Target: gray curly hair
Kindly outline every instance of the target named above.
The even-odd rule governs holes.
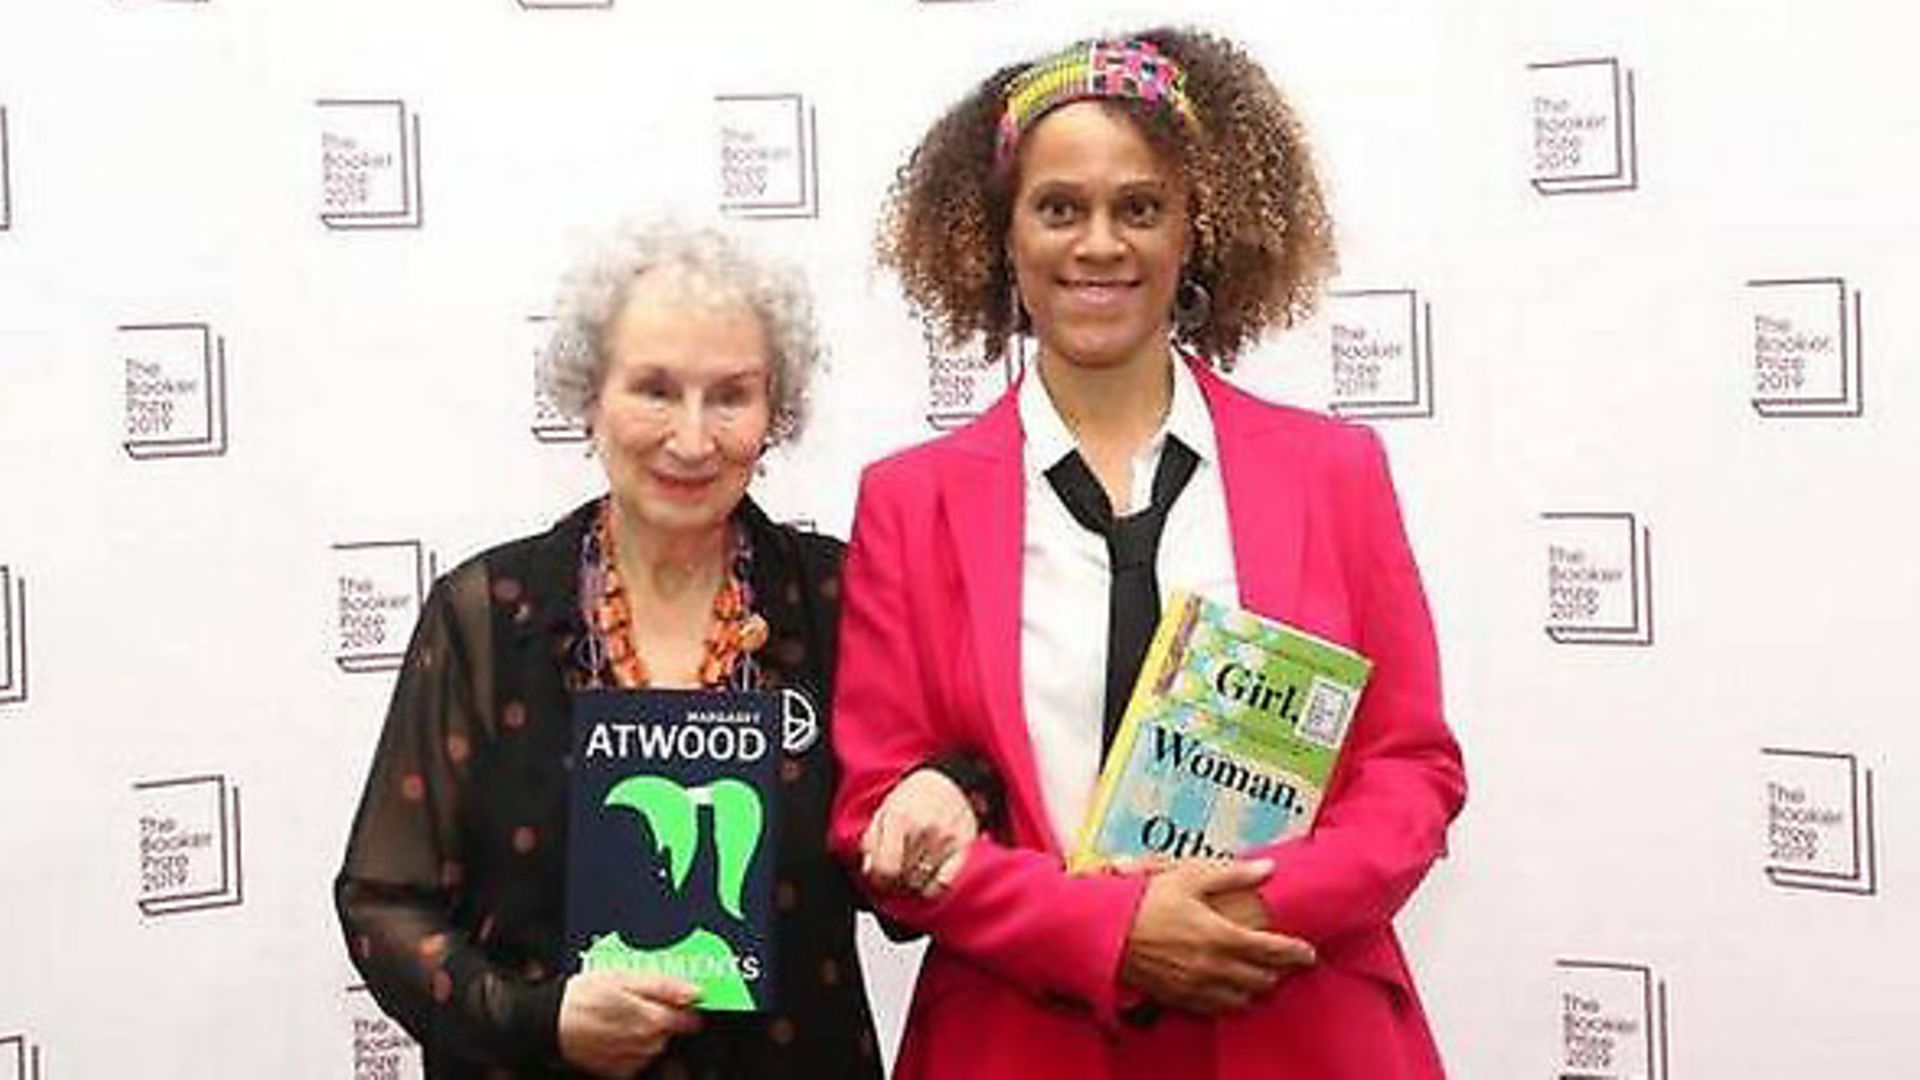
[[[611,232],[593,251],[578,261],[562,278],[553,332],[543,353],[540,371],[541,386],[557,409],[574,420],[586,420],[597,401],[610,362],[603,346],[606,332],[639,275],[655,269],[674,269],[698,297],[716,304],[745,304],[760,320],[769,342],[771,366],[769,442],[778,443],[796,439],[805,424],[809,378],[823,357],[808,291],[800,273],[790,265],[752,252],[736,240],[713,228],[654,221],[625,223]]]

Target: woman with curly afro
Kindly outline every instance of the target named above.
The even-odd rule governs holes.
[[[1157,30],[1076,45],[994,73],[932,126],[899,173],[880,229],[879,252],[937,343],[1003,355],[1018,335],[1034,340],[1026,377],[973,425],[870,466],[864,477],[846,569],[834,740],[842,770],[830,840],[843,857],[861,864],[883,911],[932,935],[898,1060],[899,1077],[1180,1077],[1390,1080],[1444,1075],[1391,920],[1437,858],[1466,791],[1460,753],[1443,720],[1432,624],[1379,441],[1369,430],[1255,399],[1213,373],[1263,334],[1308,315],[1335,260],[1330,225],[1302,125],[1262,69],[1235,44],[1200,32]],[[1172,859],[1070,875],[1062,857],[1077,832],[1164,595],[1177,588],[1238,605],[1356,649],[1375,665],[1312,832],[1229,860]],[[924,762],[954,753],[983,755],[1006,784],[1006,821],[962,849],[934,841],[942,795],[882,802]]]

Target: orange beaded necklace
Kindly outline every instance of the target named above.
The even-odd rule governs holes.
[[[742,566],[747,557],[747,542],[736,525],[730,532],[729,566],[715,597],[704,652],[697,678],[704,689],[747,689],[751,686],[733,686],[743,658],[760,649],[769,638],[766,621],[751,609],[751,595]],[[606,669],[619,689],[637,689],[651,686],[651,675],[632,641],[633,612],[618,566],[608,504],[603,504],[594,526],[598,550],[600,589],[589,605],[592,627],[606,648]]]

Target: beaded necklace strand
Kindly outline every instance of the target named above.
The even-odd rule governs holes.
[[[754,689],[759,675],[750,655],[760,649],[769,637],[765,619],[753,610],[748,570],[752,549],[738,524],[729,527],[729,553],[727,571],[717,591],[697,677],[702,689]],[[604,646],[605,669],[616,688],[637,689],[652,686],[651,674],[632,642],[633,610],[618,566],[609,504],[604,502],[595,522],[592,539],[597,550],[589,552],[599,585],[588,606],[591,628]]]

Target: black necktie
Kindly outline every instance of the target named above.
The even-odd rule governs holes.
[[[1079,525],[1102,536],[1107,543],[1111,566],[1110,601],[1102,739],[1102,755],[1111,747],[1160,615],[1155,565],[1158,545],[1169,509],[1197,468],[1198,455],[1170,434],[1166,439],[1153,481],[1151,505],[1143,511],[1116,520],[1103,487],[1076,450],[1047,470],[1045,476]]]

